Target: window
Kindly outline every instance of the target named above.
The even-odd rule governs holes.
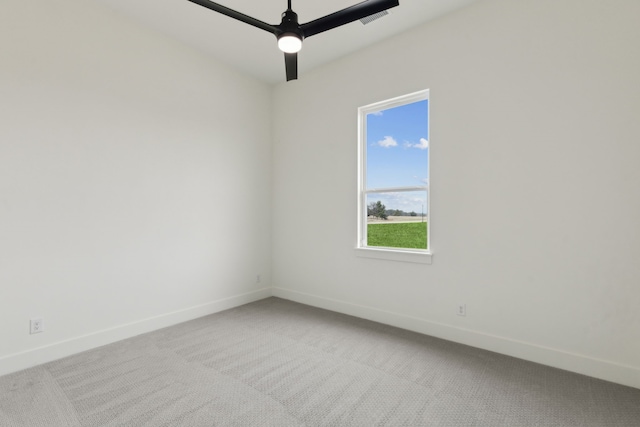
[[[425,90],[359,108],[359,142],[358,255],[405,261],[430,262],[429,227],[429,91]]]

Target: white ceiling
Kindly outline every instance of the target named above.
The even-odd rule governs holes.
[[[267,32],[210,10],[186,0],[95,0],[108,6],[138,22],[211,54],[219,60],[245,73],[271,84],[285,81],[284,60],[283,54],[278,50],[275,37]],[[298,56],[299,78],[303,80],[305,72],[379,41],[479,0],[400,0],[399,6],[389,10],[389,15],[365,25],[357,21],[306,39]],[[270,24],[279,24],[282,12],[287,8],[287,0],[216,0],[220,4]],[[298,14],[300,24],[305,23],[358,3],[361,0],[292,0],[292,9]]]

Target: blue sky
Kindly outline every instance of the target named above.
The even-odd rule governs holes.
[[[427,184],[428,170],[428,100],[413,103],[376,112],[367,115],[367,185],[368,189],[408,186],[419,186]],[[424,193],[408,192],[390,194],[377,194],[369,196],[370,201],[380,200],[389,209],[401,209],[407,212],[414,211],[419,214],[425,202]]]

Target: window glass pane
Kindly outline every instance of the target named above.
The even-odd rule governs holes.
[[[366,195],[367,217],[367,246],[404,248],[427,249],[427,226],[428,216],[427,191],[404,191],[402,192],[390,192],[370,193]]]
[[[428,169],[428,100],[424,100],[367,114],[366,119],[366,187],[372,189],[396,187],[406,187],[427,185]]]

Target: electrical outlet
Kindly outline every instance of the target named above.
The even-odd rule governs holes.
[[[43,318],[34,318],[30,320],[30,334],[34,334],[43,332],[44,331]]]
[[[466,316],[466,304],[458,304],[457,309],[457,315],[462,316]]]
[[[261,277],[259,273],[256,277],[256,283],[261,283]]]

